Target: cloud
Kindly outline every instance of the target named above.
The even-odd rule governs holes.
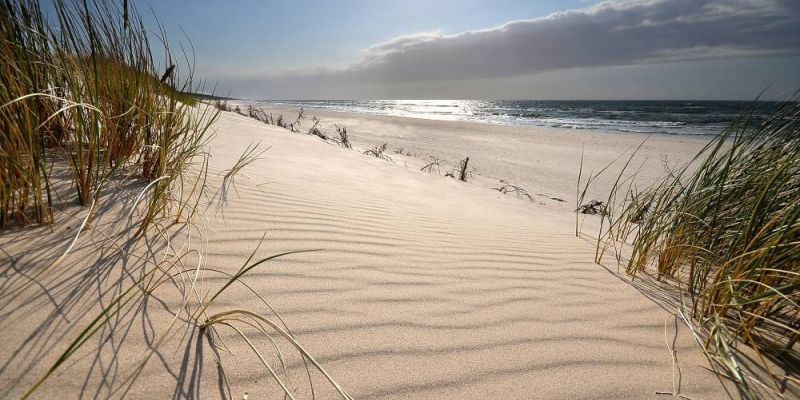
[[[305,69],[274,71],[262,77],[260,86],[266,88],[284,85],[375,84],[486,79],[499,79],[570,68],[603,67],[717,59],[791,56],[800,54],[800,2],[792,0],[631,0],[603,3],[583,9],[556,13],[543,18],[515,21],[494,28],[446,35],[438,31],[404,36],[364,49],[361,59],[347,65],[310,67]]]

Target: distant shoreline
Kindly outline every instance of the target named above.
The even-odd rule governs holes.
[[[764,119],[777,102],[695,101],[563,101],[509,100],[498,101],[468,100],[282,100],[259,101],[240,100],[238,102],[272,108],[303,108],[316,111],[346,112],[447,121],[460,121],[543,128],[559,128],[580,131],[604,131],[650,135],[655,134],[698,136],[710,136],[717,135],[734,120],[744,113],[753,112],[756,123]]]

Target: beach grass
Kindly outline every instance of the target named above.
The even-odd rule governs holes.
[[[81,205],[89,206],[97,199],[103,186],[114,174],[122,172],[155,183],[148,221],[167,204],[166,190],[201,150],[216,115],[207,108],[196,116],[193,106],[197,101],[183,93],[194,86],[190,67],[181,81],[171,56],[166,61],[171,65],[162,76],[157,69],[144,25],[137,12],[126,12],[114,3],[90,2],[80,5],[55,1],[53,20],[47,20],[37,2],[4,0],[4,14],[0,16],[3,33],[1,52],[2,64],[0,127],[3,132],[1,205],[3,226],[12,220],[22,224],[53,222],[54,197],[75,198]],[[53,169],[62,164],[67,166],[70,184],[66,193],[54,194]]]
[[[335,125],[335,129],[338,136],[337,142],[343,147],[350,149],[353,147],[349,139],[349,135],[348,134],[346,125],[338,126],[340,125]]]
[[[391,158],[385,154],[388,148],[388,143],[382,143],[384,144],[374,146],[373,148],[366,150],[362,152],[363,154],[378,158],[387,161],[391,161]]]
[[[226,273],[203,265],[203,227],[194,218],[203,201],[213,202],[218,196],[208,196],[208,144],[213,135],[211,129],[225,103],[203,104],[189,94],[200,90],[193,76],[190,54],[181,54],[182,64],[171,51],[163,28],[149,32],[139,12],[127,2],[85,1],[52,3],[53,14],[46,16],[37,0],[2,0],[0,18],[0,141],[0,224],[5,228],[35,223],[54,224],[60,201],[83,206],[83,216],[69,246],[55,260],[44,261],[28,272],[30,280],[0,295],[0,309],[13,313],[9,308],[34,282],[53,280],[52,285],[78,287],[66,301],[97,312],[80,316],[86,325],[63,325],[47,320],[38,328],[43,332],[58,331],[68,341],[54,357],[37,359],[45,369],[22,394],[23,399],[36,396],[43,385],[63,368],[93,352],[120,354],[126,345],[113,343],[112,337],[152,317],[147,315],[147,302],[164,297],[181,299],[181,312],[168,318],[160,337],[154,338],[147,352],[131,365],[120,365],[118,360],[97,370],[88,368],[86,375],[121,374],[115,384],[81,389],[100,397],[125,397],[150,361],[159,357],[166,343],[195,339],[199,347],[187,346],[188,356],[202,363],[202,346],[208,346],[217,357],[220,382],[227,382],[219,356],[216,330],[225,327],[235,330],[258,357],[290,399],[298,386],[284,382],[289,374],[278,375],[251,340],[254,334],[273,343],[282,339],[298,351],[304,362],[311,362],[344,398],[348,396],[299,344],[279,317],[248,309],[218,310],[214,301],[233,284],[249,287],[242,280],[245,273],[266,262],[292,253],[272,255],[251,263],[256,251],[236,273]],[[98,253],[111,252],[95,264],[77,259],[79,272],[66,278],[56,273],[96,218],[116,207],[129,216],[105,231],[96,226],[94,236],[102,238]],[[259,144],[252,144],[222,176],[221,204],[237,175],[265,152]],[[207,273],[226,277],[226,283],[209,297],[200,297],[201,276]],[[83,284],[110,269],[120,269],[120,278],[107,288],[86,289]],[[158,63],[151,44],[155,36],[166,56]],[[131,198],[120,199],[128,182],[138,182]],[[99,336],[101,345],[95,349],[86,343]],[[256,333],[243,333],[241,326],[256,327]],[[250,289],[268,310],[272,310],[263,298]],[[126,205],[99,204],[117,199]],[[186,265],[189,258],[198,260],[195,265]],[[185,383],[181,374],[176,385]],[[281,363],[284,356],[275,348]]]
[[[156,34],[167,55],[162,62],[155,61],[151,38],[139,13],[126,2],[54,2],[55,14],[46,18],[37,1],[1,0],[4,11],[0,16],[0,141],[0,225],[53,224],[61,199],[83,206],[84,213],[71,245],[53,263],[33,271],[31,282],[60,267],[92,220],[115,183],[128,178],[142,183],[128,214],[127,224],[136,228],[107,233],[109,248],[117,249],[103,267],[124,269],[111,298],[91,299],[92,293],[74,290],[88,302],[96,302],[86,325],[77,327],[62,350],[52,358],[22,398],[34,397],[48,380],[90,350],[88,340],[139,324],[147,302],[162,295],[180,298],[180,306],[163,331],[121,376],[112,386],[95,388],[97,397],[124,397],[158,353],[178,340],[189,352],[207,346],[217,362],[221,392],[233,399],[219,352],[223,329],[242,340],[287,398],[295,398],[298,382],[292,382],[277,340],[300,353],[313,397],[311,367],[343,398],[351,398],[295,338],[280,317],[251,309],[225,306],[221,300],[235,284],[249,290],[265,310],[275,310],[243,280],[250,272],[278,258],[296,255],[299,251],[256,257],[262,241],[239,268],[230,273],[202,265],[202,227],[194,219],[202,201],[224,203],[239,174],[265,153],[259,144],[253,142],[223,175],[218,195],[207,196],[209,156],[206,151],[218,113],[231,109],[225,102],[204,105],[187,94],[198,90],[189,64],[173,56],[162,28]],[[598,235],[597,262],[611,248],[630,276],[651,275],[674,286],[683,297],[687,319],[710,356],[747,397],[757,397],[760,389],[779,393],[787,377],[773,366],[788,370],[797,365],[800,314],[800,106],[788,101],[765,122],[754,123],[745,115],[709,143],[690,164],[642,191],[634,187],[636,174],[618,177],[605,203]],[[293,124],[250,107],[246,114],[237,106],[237,112],[297,132],[304,117],[302,108]],[[771,381],[749,373],[737,344],[750,345]],[[583,204],[590,183],[608,167],[577,184],[576,206]],[[222,278],[222,285],[207,292],[200,289],[204,273]],[[450,175],[466,182],[470,175],[468,156]],[[0,310],[31,284],[0,294]],[[386,142],[362,153],[389,161]],[[339,145],[351,149],[346,127],[335,126]],[[496,190],[532,199],[520,186],[504,185]],[[96,352],[128,350],[107,339]],[[308,133],[327,140],[315,121]],[[435,158],[421,170],[439,171],[439,161]],[[155,254],[153,242],[164,241],[164,254]],[[173,244],[179,236],[199,247]],[[635,150],[623,167],[624,172],[634,160]],[[87,282],[95,266],[86,265]],[[203,360],[200,351],[186,358]],[[629,257],[619,249],[629,244]],[[102,367],[116,371],[118,363]]]
[[[800,105],[793,99],[775,107],[767,121],[755,123],[749,114],[743,115],[707,144],[688,165],[668,173],[665,177],[644,190],[636,190],[630,180],[618,178],[609,197],[603,220],[608,226],[598,234],[598,262],[611,248],[629,276],[646,274],[673,285],[682,297],[682,313],[703,337],[698,338],[716,365],[722,367],[722,375],[736,383],[744,397],[757,398],[763,393],[780,393],[788,382],[798,384],[797,365],[800,355],[797,344],[800,337],[800,187]],[[622,258],[618,250],[627,243],[631,252]],[[754,357],[739,347],[742,342],[754,351]],[[585,193],[585,189],[577,195],[579,204]],[[748,365],[757,364],[758,373]]]

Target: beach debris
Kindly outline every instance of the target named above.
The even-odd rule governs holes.
[[[524,188],[514,185],[506,184],[500,187],[494,188],[491,189],[497,190],[501,193],[506,194],[511,193],[515,193],[519,199],[520,198],[527,197],[530,201],[534,201],[532,197]]]
[[[606,207],[602,201],[594,200],[589,201],[591,202],[582,205],[575,210],[583,214],[594,215],[605,215],[606,211],[605,209]]]

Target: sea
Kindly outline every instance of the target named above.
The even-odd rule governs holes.
[[[740,115],[750,114],[753,122],[764,120],[777,103],[746,101],[604,101],[588,100],[570,101],[516,100],[269,100],[256,102],[263,106],[302,107],[306,109],[409,117],[438,120],[482,122],[525,126],[624,132],[640,134],[711,135],[718,134]]]

